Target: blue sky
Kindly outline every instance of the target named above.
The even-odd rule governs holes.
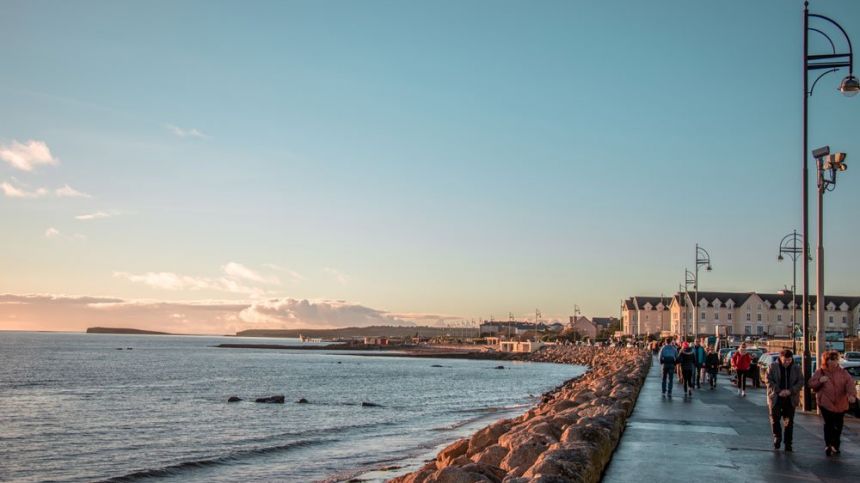
[[[539,308],[548,317],[566,317],[577,303],[587,315],[616,315],[621,297],[675,291],[698,241],[711,252],[715,270],[701,277],[702,289],[774,291],[790,283],[791,265],[775,263],[779,239],[800,224],[802,1],[647,2],[615,1],[289,2],[2,2],[0,11],[0,147],[45,143],[53,162],[25,171],[0,161],[0,180],[32,197],[0,197],[0,217],[3,221],[0,293],[106,297],[126,301],[258,304],[262,300],[305,300],[340,309],[365,308],[399,320],[527,315]],[[860,295],[857,213],[860,191],[850,168],[826,201],[827,292]],[[860,157],[860,97],[846,100],[836,90],[844,71],[823,78],[810,102],[810,149],[825,144]],[[224,329],[258,325],[338,325],[329,319],[297,314],[289,303],[276,303],[265,318],[234,317]],[[838,19],[856,43],[860,41],[860,4],[846,0],[812,1],[812,10]],[[20,314],[0,321],[7,328],[38,326]],[[64,185],[85,196],[57,196]],[[814,51],[827,46],[813,37]]]

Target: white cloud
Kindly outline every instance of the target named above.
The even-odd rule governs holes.
[[[109,218],[115,215],[114,214],[101,211],[97,212],[74,216],[78,220],[87,221],[92,220]]]
[[[82,242],[87,240],[87,237],[85,235],[77,233],[71,235],[67,235],[61,232],[57,229],[53,227],[49,227],[44,234],[45,238],[50,239],[56,239],[68,241],[73,241]]]
[[[56,229],[52,227],[49,227],[45,232],[44,236],[50,239],[58,237],[60,234],[59,230]]]
[[[14,186],[13,184],[4,181],[0,186],[5,196],[11,198],[17,198],[28,199],[41,198],[49,195],[49,191],[45,188],[39,188],[33,191],[28,191],[26,188]]]
[[[307,279],[303,275],[298,272],[280,266],[275,264],[263,264],[264,267],[272,269],[281,272],[286,273],[290,277],[290,281],[294,283],[304,281]]]
[[[225,277],[213,278],[182,275],[171,272],[148,272],[141,274],[133,274],[125,272],[114,272],[114,277],[122,278],[135,283],[141,283],[156,289],[176,291],[189,290],[193,291],[202,290],[208,290],[242,294],[253,296],[260,296],[264,293],[261,289],[244,285],[236,281]]]
[[[229,262],[222,267],[223,272],[229,276],[234,278],[246,280],[259,283],[272,284],[280,284],[279,278],[272,276],[265,276],[241,264],[234,262]]]
[[[64,186],[55,190],[55,195],[61,198],[65,197],[84,198],[91,198],[92,196],[86,193],[81,192],[71,187],[66,183]]]
[[[210,136],[197,129],[193,128],[189,129],[184,129],[174,125],[166,124],[165,128],[172,132],[175,135],[181,138],[193,137],[203,139],[210,139]]]
[[[411,322],[396,317],[386,312],[361,305],[348,303],[344,301],[333,301],[325,300],[313,301],[288,299],[273,299],[254,303],[240,312],[239,317],[242,321],[271,328],[289,329],[296,328],[329,328],[380,325],[415,325]]]
[[[346,285],[349,281],[349,276],[333,268],[326,267],[322,270],[326,273],[333,277],[338,283],[342,285]]]
[[[59,159],[53,156],[49,148],[45,142],[30,140],[24,143],[13,140],[10,145],[0,144],[0,158],[15,168],[24,171],[32,171],[37,165],[55,165],[59,163]]]

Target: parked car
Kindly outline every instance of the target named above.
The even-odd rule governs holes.
[[[843,354],[843,358],[850,361],[860,361],[860,352],[856,351],[848,351]]]
[[[855,358],[854,354],[860,355],[860,353],[856,352],[847,352],[841,356],[839,362],[840,366],[844,368],[860,367],[860,358]],[[852,358],[847,357],[851,353]]]
[[[762,355],[759,359],[757,363],[760,375],[762,381],[766,380],[766,374],[768,369],[771,364],[779,359],[780,352],[769,352]]]

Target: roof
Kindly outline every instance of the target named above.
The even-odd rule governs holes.
[[[698,292],[699,300],[705,299],[708,306],[713,306],[714,300],[720,300],[722,307],[729,300],[733,300],[735,308],[743,305],[752,296],[756,294],[762,301],[774,306],[781,300],[784,306],[789,306],[793,296],[790,292],[778,293],[736,292]],[[828,305],[832,302],[838,307],[844,303],[848,305],[849,310],[855,310],[860,303],[860,297],[856,296],[843,296],[835,295],[824,297]],[[675,293],[671,299],[682,306],[686,306],[686,297],[681,293]],[[802,306],[802,296],[798,294],[795,297],[795,302],[798,307]],[[815,295],[810,295],[810,304],[814,305],[816,299]],[[696,296],[694,291],[688,292],[691,299]]]
[[[596,325],[604,327],[607,327],[613,323],[613,321],[618,321],[618,319],[614,317],[594,317],[590,320]]]
[[[670,305],[671,297],[661,296],[657,297],[643,296],[634,296],[634,302],[637,309],[642,309],[648,304],[656,308],[661,302],[665,308],[664,310],[668,310]]]

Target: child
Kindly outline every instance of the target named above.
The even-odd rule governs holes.
[[[705,368],[707,372],[709,385],[711,390],[716,389],[717,375],[721,364],[720,363],[719,355],[715,352],[713,346],[708,346],[705,361]]]

